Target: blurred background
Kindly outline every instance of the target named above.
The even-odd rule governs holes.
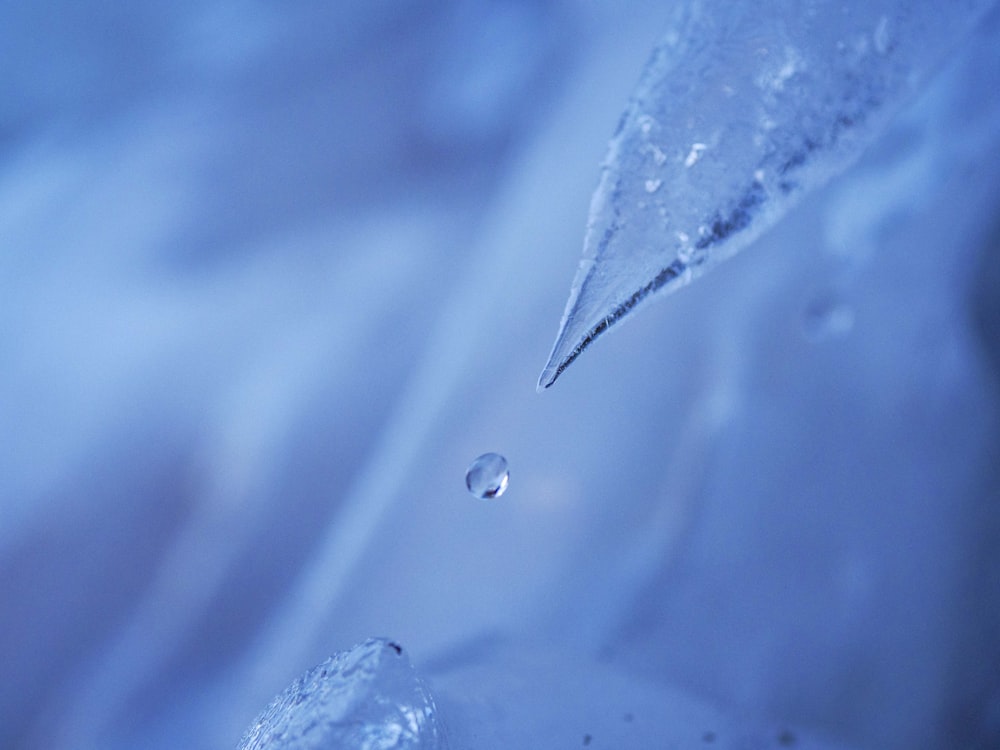
[[[230,748],[270,698],[304,670],[374,634],[400,640],[433,687],[490,691],[450,681],[444,666],[477,660],[468,643],[496,643],[614,672],[637,685],[673,686],[724,711],[790,722],[858,748],[984,748],[1000,746],[1000,106],[1000,18],[993,12],[852,169],[806,200],[750,249],[598,342],[544,394],[534,392],[576,269],[597,168],[624,104],[670,15],[661,3],[588,0],[92,3],[41,2],[0,5],[0,665],[0,746],[12,748]],[[512,470],[508,494],[487,504],[467,495],[463,475],[472,458],[489,450],[505,454]],[[516,704],[498,724],[574,701],[572,684],[543,707]],[[441,713],[459,731],[465,717]]]

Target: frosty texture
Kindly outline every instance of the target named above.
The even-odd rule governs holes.
[[[844,7],[842,3],[780,0],[766,4],[733,4],[719,0],[691,0],[681,6],[668,33],[655,50],[612,139],[590,210],[584,252],[550,358],[539,380],[539,390],[549,386],[592,341],[654,293],[673,291],[744,247],[775,222],[806,192],[835,175],[857,158],[915,86],[970,27],[989,1],[960,0],[943,13],[939,2],[883,0]]]
[[[433,750],[445,746],[437,725],[436,709],[431,695],[399,645],[383,639],[370,639],[350,650],[337,654],[306,673],[279,695],[256,720],[241,742],[240,750],[296,750],[346,748],[361,750]]]

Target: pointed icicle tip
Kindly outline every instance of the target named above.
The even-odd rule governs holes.
[[[585,285],[592,266],[588,261],[584,261],[579,270],[558,331],[556,339],[545,366],[540,375],[536,390],[540,393],[552,386],[564,371],[591,342],[596,334],[593,327],[581,324],[580,319],[575,315],[581,290]],[[602,330],[608,326],[610,321],[604,319],[601,326]]]
[[[562,322],[555,342],[546,364],[540,376],[536,390],[540,393],[551,386],[567,368],[592,342],[599,335],[617,320],[617,316],[602,317],[596,324],[582,321],[572,314],[575,310],[579,287],[574,290],[567,307],[567,312]]]
[[[550,365],[546,365],[541,374],[537,383],[536,388],[536,393],[542,393],[554,383],[557,376]]]
[[[552,385],[558,377],[561,372],[555,364],[550,360],[542,371],[537,384],[536,389],[537,393],[542,393]]]

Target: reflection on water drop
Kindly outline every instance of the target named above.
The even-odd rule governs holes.
[[[466,474],[466,484],[470,493],[479,499],[491,499],[501,496],[507,488],[509,479],[508,464],[504,457],[495,453],[486,453],[475,459],[469,467]]]

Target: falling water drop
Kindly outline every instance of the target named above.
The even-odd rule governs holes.
[[[504,457],[496,453],[486,453],[475,459],[470,465],[466,474],[466,484],[470,493],[479,499],[491,499],[501,496],[507,488],[509,479],[508,464]]]

